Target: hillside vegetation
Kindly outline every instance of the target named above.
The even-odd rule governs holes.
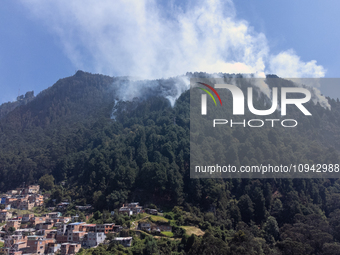
[[[145,97],[127,101],[117,101],[118,91],[126,85],[128,79],[89,74],[79,71],[74,76],[59,80],[56,84],[42,92],[32,101],[13,110],[0,120],[0,191],[16,188],[24,182],[28,184],[40,183],[42,188],[51,195],[50,206],[66,199],[78,205],[92,204],[96,210],[114,210],[127,201],[138,201],[142,204],[155,204],[168,213],[168,219],[175,220],[178,226],[197,226],[205,232],[203,237],[183,235],[182,242],[167,243],[160,240],[146,241],[155,242],[154,253],[169,254],[167,250],[191,254],[337,254],[332,252],[340,249],[340,181],[336,179],[190,179],[189,169],[190,159],[190,135],[189,92],[182,93],[174,106],[158,92],[174,85],[175,79],[151,81],[158,88]],[[228,144],[228,159],[231,163],[254,164],[267,161],[274,165],[302,162],[315,163],[324,162],[339,163],[340,101],[328,98],[332,110],[325,109],[318,104],[308,103],[307,107],[313,115],[312,119],[305,118],[292,134],[278,129],[259,129],[252,132],[238,128],[229,130],[223,144]],[[262,104],[264,99],[260,96],[255,103]],[[141,254],[137,250],[132,254]],[[106,247],[102,252],[109,252]],[[280,79],[283,85],[287,82]]]

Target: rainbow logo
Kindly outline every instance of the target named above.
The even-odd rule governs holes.
[[[220,97],[219,95],[213,87],[207,84],[200,82],[196,82],[208,88],[213,91],[213,92],[217,97],[218,98],[221,105],[222,107],[222,102]],[[199,87],[195,87],[202,90],[206,92],[213,100],[215,104],[216,105],[217,105],[216,101],[214,97],[207,89]]]

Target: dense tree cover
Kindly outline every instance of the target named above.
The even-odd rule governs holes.
[[[51,194],[50,206],[66,199],[78,205],[92,204],[99,211],[115,209],[127,201],[138,201],[142,204],[155,204],[166,211],[172,211],[166,216],[176,221],[176,226],[187,225],[198,226],[207,232],[203,237],[187,236],[179,230],[180,241],[144,238],[136,239],[132,250],[127,250],[118,246],[100,246],[93,254],[116,252],[138,254],[219,254],[330,254],[339,248],[340,236],[340,181],[336,179],[190,179],[189,171],[190,153],[189,130],[190,126],[189,103],[189,92],[184,92],[173,107],[160,93],[176,83],[176,79],[152,81],[156,87],[151,93],[130,101],[117,101],[117,92],[127,84],[127,79],[88,74],[80,71],[73,76],[60,80],[55,85],[39,94],[32,102],[17,108],[0,121],[0,190],[5,191],[20,185],[38,183]],[[257,164],[261,162],[276,164],[333,162],[339,163],[339,138],[340,102],[328,98],[332,107],[331,111],[309,102],[308,107],[314,118],[303,118],[294,132],[285,132],[281,129],[261,129],[251,132],[241,128],[227,129],[222,142],[227,145],[227,160],[234,164]],[[260,95],[254,103],[258,109],[265,99]]]
[[[29,91],[31,92],[26,92],[25,97],[24,95],[18,96],[17,101],[4,103],[1,105],[0,106],[0,119],[4,118],[9,112],[13,111],[13,110],[21,105],[25,105],[26,104],[34,99],[34,91]]]

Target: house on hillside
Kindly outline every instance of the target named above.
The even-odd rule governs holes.
[[[139,202],[137,202],[133,203],[123,204],[123,205],[119,210],[119,214],[126,214],[130,216],[130,215],[135,214],[135,215],[141,213],[143,211],[143,207],[141,206],[139,206]]]
[[[38,185],[29,185],[25,190],[25,194],[37,194],[39,192],[40,188],[40,186]]]
[[[66,202],[62,202],[58,204],[57,207],[58,209],[62,210],[66,209],[69,205],[71,203]]]
[[[106,236],[104,233],[93,232],[89,232],[85,238],[84,239],[82,243],[83,246],[86,247],[94,247],[102,243],[104,243]]]
[[[12,217],[12,213],[10,211],[6,210],[0,210],[0,223],[7,221]]]
[[[0,204],[6,204],[6,197],[1,197],[0,200]]]
[[[72,254],[77,254],[81,247],[81,244],[71,243],[64,243],[62,244],[61,245],[61,255]]]
[[[7,231],[12,227],[16,230],[20,228],[21,220],[8,220],[6,224],[6,228],[5,226],[6,231]]]
[[[169,225],[157,225],[155,229],[156,231],[165,232],[172,232],[172,227]]]
[[[24,214],[22,218],[22,222],[29,222],[31,218],[35,217],[34,216],[34,214]]]
[[[97,224],[96,227],[96,232],[102,232],[106,234],[112,232],[113,232],[113,227],[116,225],[113,223],[108,223],[106,224]]]
[[[158,211],[155,209],[151,209],[147,208],[146,210],[145,208],[145,212],[152,215],[158,215]]]
[[[45,248],[47,251],[48,243],[55,243],[55,240],[53,239],[49,239],[39,236],[28,236],[27,239],[27,248],[26,253],[40,254],[44,254],[45,252]]]
[[[151,231],[151,223],[147,222],[140,222],[138,225],[138,229],[147,231]]]
[[[47,254],[54,254],[61,248],[61,244],[53,243],[48,243],[47,250]]]

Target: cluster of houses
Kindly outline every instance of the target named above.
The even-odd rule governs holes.
[[[13,208],[21,210],[30,210],[34,208],[32,207],[38,207],[43,205],[44,201],[44,196],[38,193],[40,188],[39,185],[29,185],[28,187],[24,188],[19,188],[15,190],[11,190],[9,191],[4,195],[0,197],[0,204],[4,205],[7,210]],[[1,218],[0,221],[1,223]]]
[[[30,210],[34,207],[43,205],[44,197],[39,194],[39,185],[32,185],[24,188],[13,190],[8,192],[0,198],[1,204],[5,205],[6,209],[0,210],[0,223],[6,223],[0,227],[0,240],[4,241],[4,247],[0,248],[0,254],[11,255],[36,254],[54,254],[58,252],[62,255],[71,254],[76,254],[82,248],[88,248],[95,247],[104,242],[108,233],[117,233],[121,231],[122,227],[113,223],[105,224],[88,224],[85,222],[73,222],[78,220],[77,216],[67,217],[63,217],[61,212],[53,212],[38,216],[31,214],[15,215],[10,209]],[[119,210],[119,214],[135,215],[144,212],[157,215],[157,210],[153,209],[145,209],[137,203],[124,204]],[[146,222],[139,225],[139,229],[150,231],[154,230],[159,231],[171,231],[171,226],[157,225]],[[120,243],[126,247],[130,247],[132,242],[132,237],[115,237],[114,241]],[[52,209],[65,209],[70,204],[66,202],[62,202]],[[86,206],[81,206],[80,210],[88,210],[92,208],[89,204]],[[87,221],[89,216],[86,216]]]
[[[72,254],[76,254],[82,248],[88,248],[95,247],[105,241],[107,233],[117,233],[121,231],[122,227],[113,223],[105,224],[88,224],[85,222],[72,222],[77,220],[77,216],[67,217],[63,217],[60,212],[53,212],[38,216],[31,214],[25,214],[21,216],[14,215],[9,209],[0,210],[0,222],[5,222],[6,224],[2,226],[2,231],[0,231],[0,237],[4,242],[4,247],[0,248],[0,254],[12,255],[33,254],[54,254],[59,251],[61,255]],[[131,247],[132,237],[117,237],[113,240],[127,247]],[[142,207],[137,203],[132,203],[122,207],[130,209],[135,214],[142,212]],[[36,188],[33,194],[25,190],[19,193],[11,192],[17,198],[27,195],[37,194],[40,188]],[[56,206],[61,209],[69,203],[61,203]],[[83,210],[89,209],[88,206],[84,206]],[[11,208],[17,208],[13,203]],[[86,216],[87,221],[89,216]],[[8,197],[6,197],[6,204]]]
[[[71,221],[71,217],[62,217],[60,212],[54,212],[38,217],[31,214],[21,216],[14,218],[8,219],[3,227],[3,231],[0,231],[0,235],[4,240],[4,247],[0,248],[0,253],[11,255],[34,254],[53,254],[60,250],[61,255],[72,254],[76,254],[81,247],[86,248],[95,247],[101,243],[103,243],[108,233],[116,233],[121,231],[122,227],[113,223],[107,224],[88,224],[84,222],[78,222],[68,223]],[[118,237],[117,241],[126,246],[131,246],[132,238],[131,236],[130,241],[124,239],[120,240]],[[34,226],[34,228],[27,228],[28,223]]]

